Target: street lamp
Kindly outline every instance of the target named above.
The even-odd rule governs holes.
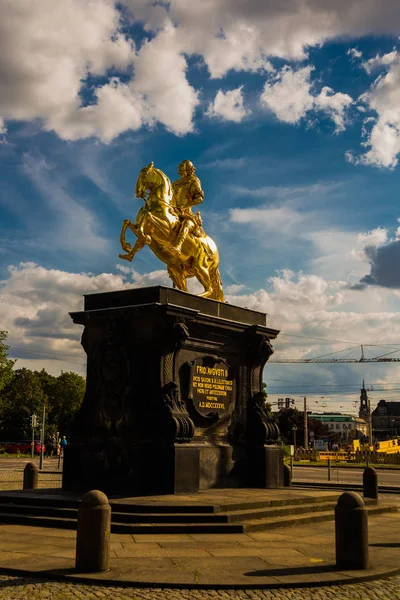
[[[292,428],[293,433],[294,447],[294,454],[296,451],[296,433],[297,429],[298,429],[296,425],[293,425]]]

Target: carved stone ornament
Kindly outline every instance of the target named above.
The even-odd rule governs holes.
[[[162,402],[165,410],[169,415],[168,423],[166,429],[163,433],[168,438],[171,443],[181,443],[190,442],[194,436],[195,427],[186,409],[185,402],[180,398],[179,387],[176,382],[172,381],[162,387]]]
[[[252,397],[249,401],[247,409],[247,443],[254,446],[261,446],[271,444],[276,444],[280,434],[278,425],[271,419],[267,412],[265,399],[265,395],[263,392],[259,392]]]

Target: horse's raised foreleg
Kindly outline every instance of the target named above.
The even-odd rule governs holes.
[[[133,247],[127,254],[118,254],[121,259],[129,260],[127,261],[131,262],[136,253],[142,249],[145,245],[145,242],[138,238],[135,243]],[[128,246],[132,246],[129,243]]]
[[[138,237],[133,247],[131,245],[128,241],[126,243],[125,234],[128,227],[137,237],[136,226],[131,223],[129,219],[125,219],[123,223],[120,236],[120,240],[122,248],[128,253],[126,254],[119,254],[119,257],[128,261],[131,262],[136,253],[144,247],[145,241]]]

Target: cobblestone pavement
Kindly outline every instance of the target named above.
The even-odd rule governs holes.
[[[76,583],[50,581],[25,577],[10,576],[0,573],[0,600],[43,600],[48,598],[52,600],[94,600],[104,598],[112,598],[112,600],[239,600],[359,600],[400,600],[400,576],[357,584],[312,588],[299,588],[264,590],[260,589],[244,590],[206,590],[190,589],[184,590],[176,589],[144,588],[93,586]]]

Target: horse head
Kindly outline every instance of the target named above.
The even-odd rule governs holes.
[[[135,188],[136,197],[146,199],[146,191],[149,190],[152,194],[153,189],[157,188],[157,195],[160,195],[165,202],[169,203],[172,197],[172,187],[169,178],[160,170],[154,167],[154,163],[152,161],[140,171]]]
[[[149,183],[151,186],[151,182],[149,179],[149,175],[154,166],[154,162],[152,162],[141,170],[138,177],[135,188],[135,194],[137,198],[146,199],[146,192],[149,187]]]

